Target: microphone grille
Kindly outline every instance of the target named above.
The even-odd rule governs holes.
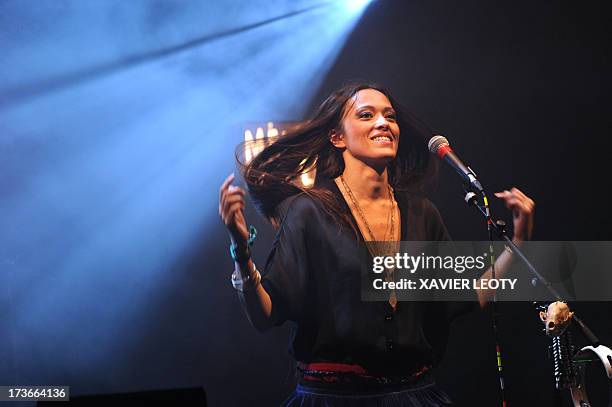
[[[428,147],[431,153],[436,154],[441,146],[445,145],[449,145],[449,143],[447,139],[443,136],[439,135],[435,135],[430,139],[428,143]]]

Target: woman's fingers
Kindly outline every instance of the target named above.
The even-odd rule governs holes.
[[[535,205],[534,201],[524,194],[523,192],[516,188],[512,188],[511,191],[507,190],[500,192],[495,193],[495,196],[503,200],[506,205],[509,209],[513,209],[510,207],[517,207],[528,212],[532,212]]]
[[[229,231],[233,241],[239,244],[246,244],[249,234],[247,226],[246,221],[243,214],[244,206],[244,202],[237,202],[230,205],[227,209],[226,222],[226,226]]]
[[[243,213],[245,205],[245,192],[241,187],[230,185],[234,179],[234,174],[230,174],[221,185],[219,191],[219,213],[222,220],[228,229],[234,241],[245,241],[248,237],[248,231]]]
[[[241,212],[244,208],[244,204],[240,202],[237,202],[231,205],[230,205],[225,208],[221,217],[225,225],[229,227],[236,221],[236,214]]]
[[[523,202],[517,198],[512,197],[505,200],[504,201],[507,208],[511,210],[520,209],[525,209],[525,206]]]
[[[244,206],[244,198],[240,195],[230,195],[232,196],[227,196],[222,206],[222,209],[224,213],[228,211],[231,206],[236,203],[239,202]]]
[[[234,178],[234,174],[232,173],[224,180],[219,189],[219,215],[222,215],[222,205],[225,193],[227,190],[229,185],[230,185]]]
[[[525,208],[526,208],[531,211],[535,205],[535,202],[521,191],[517,188],[511,188],[511,193],[515,196],[524,204]]]
[[[241,187],[230,185],[227,191],[228,194],[239,194],[243,196],[245,195],[245,192]]]
[[[231,173],[224,181],[221,186],[220,189],[220,196],[223,191],[224,190],[228,188],[228,187],[234,179],[235,178],[234,173]]]
[[[219,213],[221,214],[225,201],[230,197],[235,196],[239,196],[244,197],[245,195],[245,191],[241,188],[236,186],[230,185],[220,190],[220,192]]]
[[[230,226],[235,223],[237,217],[236,215],[243,210],[244,206],[245,205],[241,202],[235,202],[235,203],[228,205],[226,209],[225,207],[223,219],[224,217],[224,223],[228,226]]]
[[[232,173],[224,180],[219,189],[219,200],[221,204],[221,202],[225,193],[226,193],[234,179],[235,178],[234,173]]]
[[[495,192],[494,195],[499,198],[501,198],[508,192],[510,191],[505,190],[500,192]]]
[[[509,190],[505,190],[501,192],[495,193],[495,196],[503,200],[506,207],[512,211],[513,215],[514,231],[515,235],[514,237],[521,240],[530,239],[533,227],[533,215],[535,206],[535,202],[516,187]]]
[[[511,188],[510,192],[520,198],[520,199],[527,200],[531,201],[531,199],[524,194],[521,190],[515,187],[514,187],[512,188]]]

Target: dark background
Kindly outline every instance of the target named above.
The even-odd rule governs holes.
[[[403,105],[423,119],[434,131],[445,135],[460,155],[476,172],[488,191],[499,191],[516,186],[537,202],[534,240],[610,240],[612,220],[608,200],[610,149],[610,64],[607,51],[610,35],[603,3],[549,2],[429,2],[377,1],[370,5],[321,87],[313,107],[348,79],[360,79],[383,83]],[[551,362],[547,354],[548,339],[541,332],[542,326],[532,305],[527,303],[501,303],[499,325],[508,406],[546,406],[569,405],[568,394],[559,397],[555,390]],[[458,406],[499,406],[499,390],[490,309],[463,317],[453,325],[447,353],[436,375],[440,385],[448,391]],[[454,240],[487,240],[487,231],[478,214],[465,206],[460,185],[452,172],[443,167],[430,196],[441,212]],[[610,304],[578,303],[573,306],[605,344],[612,340]],[[492,202],[493,213],[511,225],[511,216],[502,205]],[[606,399],[606,393],[601,388],[590,397],[594,404]],[[576,343],[584,343],[584,339],[576,334]]]
[[[326,95],[349,80],[361,79],[383,83],[401,103],[450,140],[457,153],[474,168],[489,192],[517,186],[537,202],[534,240],[612,240],[612,218],[609,211],[610,109],[609,17],[602,2],[516,1],[512,2],[376,0],[370,4],[313,97],[310,112]],[[211,406],[277,405],[294,389],[293,364],[287,353],[288,326],[259,334],[249,324],[228,281],[233,266],[227,252],[227,235],[220,221],[214,220],[184,245],[178,261],[168,265],[155,301],[147,302],[145,318],[133,318],[112,336],[120,346],[92,362],[83,363],[82,352],[95,353],[99,345],[95,317],[79,329],[93,332],[89,341],[74,342],[61,336],[62,325],[43,326],[45,334],[33,339],[14,329],[20,310],[16,299],[1,303],[3,315],[0,343],[0,384],[69,384],[76,395],[195,386],[205,386]],[[566,393],[562,400],[554,390],[551,362],[547,358],[548,339],[540,332],[542,327],[532,305],[524,303],[500,303],[499,328],[509,406],[568,406]],[[498,383],[490,311],[469,314],[454,323],[446,355],[436,374],[439,384],[448,391],[458,406],[499,406]],[[488,234],[478,214],[464,205],[459,181],[444,167],[435,185],[430,186],[430,197],[438,207],[454,240],[486,240]],[[606,345],[612,344],[609,303],[575,303],[574,308]],[[273,238],[272,229],[249,207],[246,216],[260,230],[253,259],[262,265]],[[218,174],[208,174],[207,193],[211,220],[216,217],[217,181],[224,178],[233,158],[228,147]],[[90,310],[84,297],[60,317],[67,320]],[[510,222],[510,214],[495,201],[492,205],[495,216]],[[95,303],[101,306],[112,292],[104,285]],[[19,261],[10,268],[6,260],[2,264],[18,282]],[[27,349],[20,343],[50,343],[55,345]],[[23,286],[18,300],[34,294]],[[166,13],[162,2],[155,6],[160,14]],[[75,350],[56,355],[56,349]],[[39,246],[53,245],[53,237]],[[306,117],[287,117],[289,121]],[[610,267],[602,264],[602,273]]]

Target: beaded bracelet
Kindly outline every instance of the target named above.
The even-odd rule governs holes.
[[[257,233],[256,228],[251,225],[249,228],[249,235],[248,239],[247,244],[243,251],[238,249],[235,244],[231,243],[229,248],[231,257],[235,262],[241,263],[247,261],[251,256],[251,248],[256,237]]]

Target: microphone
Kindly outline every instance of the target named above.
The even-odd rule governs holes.
[[[436,135],[429,140],[428,145],[429,150],[447,163],[462,177],[463,181],[467,184],[469,189],[476,192],[483,193],[483,187],[477,179],[473,170],[467,166],[456,156],[451,148],[447,139],[440,135]]]

